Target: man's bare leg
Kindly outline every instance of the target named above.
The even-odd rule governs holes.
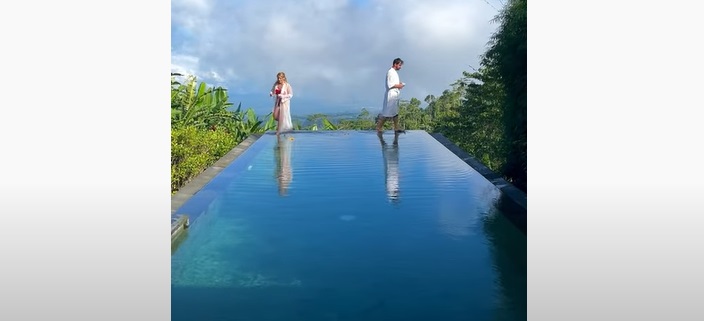
[[[398,115],[397,115],[393,117],[393,122],[394,132],[398,131],[399,130],[398,123]]]
[[[386,118],[380,115],[377,122],[377,126],[376,128],[377,132],[382,132],[382,131]]]

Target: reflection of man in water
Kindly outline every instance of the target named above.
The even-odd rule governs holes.
[[[392,145],[390,146],[386,143],[381,132],[378,132],[378,136],[382,147],[382,154],[384,159],[386,183],[386,187],[387,195],[390,201],[395,202],[399,202],[399,174],[398,170],[399,162],[398,142],[399,132],[394,132],[394,139]]]
[[[279,194],[283,196],[287,194],[288,188],[292,180],[291,157],[291,147],[293,140],[293,136],[285,135],[277,136],[277,142],[275,150],[276,166],[276,172],[275,174],[277,178],[279,190]]]

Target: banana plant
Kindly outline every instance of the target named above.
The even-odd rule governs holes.
[[[172,126],[183,126],[192,125],[201,129],[207,129],[225,125],[228,122],[233,118],[232,112],[227,109],[233,104],[228,101],[227,90],[221,87],[213,88],[208,88],[205,82],[198,84],[195,77],[190,76],[185,84],[174,84],[172,81]]]
[[[271,112],[265,116],[267,120],[261,132],[265,132],[271,130],[275,130],[277,125],[275,119],[274,121],[273,113]]]
[[[322,119],[322,123],[323,125],[325,130],[337,130],[338,128],[325,117],[323,118]]]
[[[235,136],[238,141],[240,141],[252,134],[260,132],[262,128],[262,121],[258,119],[252,108],[249,108],[245,111],[242,110],[240,102],[237,108],[232,114],[232,121],[228,122],[228,128]]]

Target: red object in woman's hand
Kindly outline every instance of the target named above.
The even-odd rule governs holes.
[[[277,95],[281,93],[281,92],[280,88],[276,88],[275,90],[275,94],[277,94]]]

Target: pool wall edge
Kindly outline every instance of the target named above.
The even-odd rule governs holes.
[[[527,234],[527,194],[506,180],[499,174],[491,170],[474,157],[463,150],[439,133],[430,133],[431,136],[475,170],[500,190],[502,194],[496,205],[515,226],[525,234]]]
[[[208,183],[225,168],[248,148],[258,139],[263,135],[261,134],[252,134],[236,146],[229,152],[218,160],[212,165],[206,169],[190,181],[182,186],[171,198],[171,213],[172,217],[179,208]]]

